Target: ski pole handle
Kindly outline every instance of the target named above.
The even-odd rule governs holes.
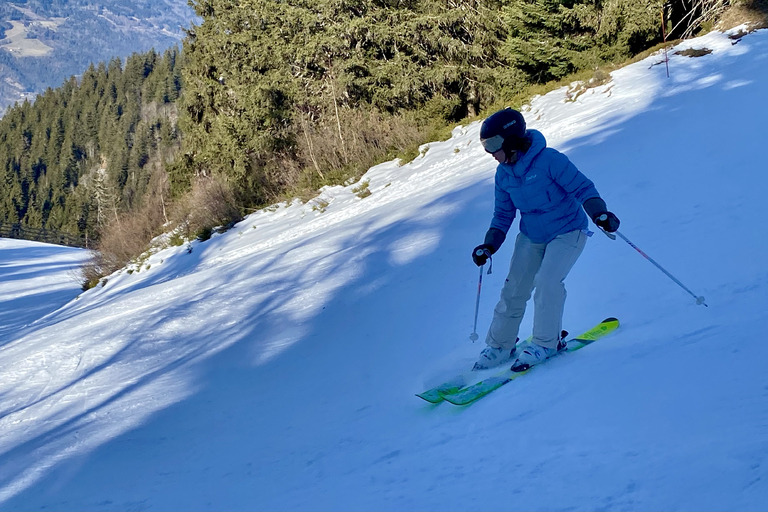
[[[492,256],[491,252],[487,249],[483,249],[479,248],[475,251],[475,256],[480,257],[485,256],[486,260],[489,262],[489,269],[487,273],[490,274],[492,273]],[[484,262],[482,266],[481,264],[481,269],[484,265]]]
[[[612,233],[607,231],[600,226],[598,226],[603,233],[612,240],[616,240],[616,235]],[[598,216],[596,220],[604,221],[608,219],[608,218],[607,214],[603,214],[599,216]]]

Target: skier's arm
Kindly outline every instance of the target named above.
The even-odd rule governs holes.
[[[495,187],[495,194],[494,213],[489,230],[486,235],[485,242],[494,246],[497,251],[504,241],[507,233],[515,219],[517,210],[508,192],[501,187],[497,176]]]
[[[555,151],[550,168],[551,177],[564,191],[577,200],[579,204],[583,204],[590,199],[595,198],[601,198],[593,182],[577,169],[576,166],[563,154]]]
[[[592,181],[579,171],[575,166],[565,155],[559,153],[554,160],[555,164],[551,168],[553,177],[560,186],[582,204],[585,211],[592,221],[606,231],[613,232],[618,229],[620,222],[616,215],[609,211],[605,202],[600,196]]]
[[[516,215],[516,209],[508,193],[499,185],[497,174],[495,189],[495,202],[493,219],[484,239],[484,243],[474,248],[472,254],[472,258],[476,265],[480,266],[484,265],[488,257],[496,252],[501,246],[506,239],[506,235]]]

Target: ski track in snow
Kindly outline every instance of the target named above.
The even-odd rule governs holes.
[[[768,32],[762,29],[735,42],[719,32],[683,42],[669,53],[669,79],[659,53],[612,73],[612,80],[566,102],[567,87],[533,99],[524,111],[531,127],[543,131],[550,145],[566,152],[593,181],[622,223],[622,232],[710,304],[702,307],[625,243],[596,233],[569,277],[565,327],[574,333],[610,315],[623,321],[615,335],[561,360],[555,360],[466,408],[425,404],[412,395],[468,366],[483,346],[469,341],[478,275],[468,253],[481,239],[491,219],[494,162],[478,144],[479,122],[455,129],[451,140],[426,144],[419,158],[403,166],[388,161],[365,174],[372,195],[361,200],[350,187],[329,187],[307,205],[296,201],[254,213],[223,235],[153,253],[140,271],[115,273],[104,285],[81,293],[76,275],[88,252],[0,238],[0,509],[13,510],[760,510],[768,501],[768,376],[761,363],[768,355],[762,334],[768,286],[764,154],[768,97]],[[478,332],[487,328],[514,244],[508,242],[494,257],[494,273],[484,278]],[[674,53],[687,48],[710,48],[712,54],[692,59]],[[520,335],[531,330],[530,313]]]

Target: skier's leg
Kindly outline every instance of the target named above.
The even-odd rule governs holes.
[[[539,269],[544,253],[545,244],[536,244],[520,232],[517,237],[508,275],[501,292],[501,297],[494,310],[494,316],[487,335],[486,342],[490,347],[510,349],[514,347],[526,308],[526,303],[530,299],[534,284],[534,279]]]
[[[540,346],[552,349],[557,348],[559,337],[562,330],[562,320],[566,295],[564,280],[582,252],[586,244],[587,236],[582,230],[576,230],[557,237],[547,245],[540,268],[535,278],[533,341]]]

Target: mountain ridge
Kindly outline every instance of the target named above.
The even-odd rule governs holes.
[[[112,0],[96,4],[87,0],[77,0],[62,6],[47,5],[37,0],[28,0],[24,2],[8,2],[0,7],[0,83],[0,116],[16,102],[32,99],[49,87],[57,87],[70,77],[82,74],[91,63],[105,62],[115,58],[123,59],[133,53],[147,51],[153,48],[160,53],[171,46],[180,45],[187,29],[195,18],[193,10],[182,0],[163,0],[159,2],[132,2],[125,0]]]

